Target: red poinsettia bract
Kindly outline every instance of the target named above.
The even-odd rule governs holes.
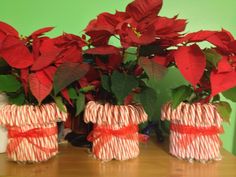
[[[47,32],[51,31],[54,27],[48,27],[37,30],[27,37],[23,38],[20,38],[18,32],[12,27],[4,22],[0,22],[0,56],[12,67],[20,70],[20,81],[21,79],[26,95],[30,89],[32,94],[38,101],[40,103],[52,92],[54,76],[56,72],[58,67],[65,62],[80,63],[82,62],[82,47],[87,44],[79,37],[71,34],[64,34],[54,39],[48,37],[42,36]],[[65,90],[63,90],[62,95],[68,98]]]
[[[190,46],[185,46],[179,47],[179,48],[174,54],[176,64],[178,68],[187,81],[188,81],[195,87],[196,85],[200,80],[203,74],[204,70],[206,66],[206,60],[205,56],[201,50],[198,45],[195,44]]]
[[[231,88],[236,86],[236,68],[235,70],[236,62],[236,41],[233,37],[231,33],[226,30],[222,29],[221,31],[211,31],[203,30],[196,32],[190,33],[176,40],[176,44],[184,43],[185,44],[189,44],[199,42],[206,41],[210,43],[215,46],[215,50],[221,57],[216,66],[211,70],[210,77],[210,82],[201,80],[200,73],[203,74],[203,65],[205,65],[205,61],[203,61],[202,52],[198,51],[199,52],[190,52],[186,49],[191,46],[181,47],[175,53],[175,57],[176,63],[185,78],[193,85],[197,83],[204,84],[208,84],[203,87],[205,87],[211,90],[211,97],[216,95]],[[192,67],[196,68],[189,70],[189,73],[183,71],[183,67],[188,64],[184,62],[191,59]],[[200,65],[196,63],[194,65],[194,60],[203,63]],[[186,55],[190,56],[192,57],[186,57]],[[192,76],[192,79],[188,78]],[[210,83],[210,88],[208,85]],[[182,62],[179,61],[182,60]]]
[[[33,56],[20,38],[18,33],[14,28],[7,24],[3,22],[0,22],[0,56],[4,58],[8,64],[15,68],[20,68],[20,69],[29,67],[30,66],[33,64]]]
[[[86,34],[91,37],[91,44],[96,47],[101,46],[108,47],[110,37],[114,36],[120,40],[122,47],[127,48],[131,46],[137,46],[150,44],[160,39],[177,39],[180,34],[185,28],[186,24],[186,20],[181,19],[177,19],[177,17],[171,18],[157,16],[162,6],[162,0],[136,0],[127,5],[125,12],[116,12],[115,14],[105,13],[100,14],[97,18],[91,21],[85,30]]]
[[[215,38],[219,40],[216,40],[220,42],[216,43],[215,42],[216,48],[216,50],[222,55],[221,59],[218,63],[217,69],[212,72],[210,77],[211,83],[212,92],[212,96],[236,86],[236,42],[231,33],[225,30],[223,30],[215,34]]]

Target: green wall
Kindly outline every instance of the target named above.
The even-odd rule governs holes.
[[[124,7],[132,0],[0,0],[0,20],[8,23],[14,26],[22,34],[29,35],[33,30],[47,26],[53,26],[57,28],[50,34],[53,36],[60,34],[64,31],[70,33],[80,34],[88,22],[98,14],[105,11],[111,12],[115,12],[115,10],[124,10]],[[200,30],[201,29],[221,29],[222,27],[229,30],[236,36],[236,25],[235,21],[236,17],[236,10],[235,12],[236,0],[164,0],[164,5],[160,15],[171,17],[177,14],[181,17],[188,19],[188,25],[187,32]],[[159,106],[167,100],[170,95],[167,91],[168,88],[173,88],[183,81],[183,79],[179,73],[179,72],[171,68],[167,75],[160,84]],[[225,134],[221,136],[224,143],[224,147],[231,152],[236,153],[236,131],[235,110],[236,104],[232,104],[233,108],[233,112],[230,124],[224,124],[225,130]]]

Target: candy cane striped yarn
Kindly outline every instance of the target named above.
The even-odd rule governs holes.
[[[7,152],[9,159],[19,162],[38,162],[45,161],[57,154],[58,150],[57,132],[57,128],[56,121],[60,119],[64,121],[67,119],[67,113],[61,112],[56,104],[52,103],[53,104],[48,104],[39,106],[25,105],[21,106],[11,105],[6,105],[0,109],[0,124],[6,125],[9,129],[9,136]],[[38,134],[33,131],[38,130]],[[30,134],[31,130],[34,132]],[[17,133],[11,133],[15,131]],[[28,133],[30,135],[24,135]]]
[[[144,110],[142,106],[138,105],[112,105],[108,103],[103,105],[99,103],[94,101],[89,101],[86,106],[84,116],[84,120],[86,123],[91,122],[99,126],[105,126],[112,130],[119,130],[125,127],[132,125],[136,125],[147,120],[147,115]],[[103,141],[106,141],[103,145],[99,150],[99,154],[95,157],[101,160],[108,161],[114,159],[121,160],[125,160],[137,157],[139,154],[139,147],[138,132],[136,131],[133,135],[137,137],[136,139],[128,139],[117,136],[111,136],[107,142],[106,138],[105,136]],[[97,139],[93,142],[93,147],[92,151],[94,152],[97,147],[103,140]]]
[[[221,123],[222,119],[217,111],[215,106],[209,103],[208,104],[194,103],[195,104],[182,103],[175,109],[173,109],[170,102],[165,104],[162,108],[161,115],[161,120],[169,120],[171,123],[171,125],[176,125],[180,127],[191,128],[194,130],[203,130],[209,131],[212,129],[216,129],[215,133],[207,134],[202,133],[195,132],[197,133],[185,133],[172,129],[170,131],[170,153],[175,156],[179,158],[191,160],[195,159],[200,161],[205,162],[211,160],[220,160],[221,156],[220,152],[221,142],[219,138],[219,134],[222,129]]]
[[[6,152],[8,139],[7,133],[8,135],[7,129],[1,125],[0,126],[0,153],[2,153]],[[1,108],[1,107],[7,104],[8,104],[8,98],[6,94],[1,92],[0,93],[0,110]]]

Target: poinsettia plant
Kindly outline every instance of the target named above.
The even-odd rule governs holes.
[[[158,101],[156,87],[158,80],[164,75],[166,68],[172,60],[170,47],[175,46],[186,26],[186,19],[178,19],[176,15],[172,18],[159,16],[158,14],[162,6],[162,0],[136,0],[127,5],[125,12],[118,11],[114,14],[108,13],[102,13],[98,15],[96,19],[92,20],[85,29],[85,32],[90,38],[88,42],[88,48],[85,52],[90,58],[94,67],[98,73],[101,81],[100,87],[96,91],[97,99],[103,102],[109,102],[113,104],[129,104],[133,102],[141,103],[151,119],[154,116],[157,110],[155,106]]]
[[[34,104],[32,105],[55,101],[59,107],[63,110],[63,98],[72,105],[69,94],[69,90],[72,84],[85,76],[91,67],[83,62],[82,53],[82,49],[86,44],[85,40],[73,34],[64,34],[55,38],[51,38],[44,35],[44,33],[51,31],[54,27],[49,27],[37,30],[30,35],[25,37],[20,36],[18,32],[11,26],[3,22],[0,22],[0,61],[1,65],[0,76],[0,90],[7,93],[8,96],[11,103],[20,105],[25,104]],[[75,99],[79,99],[77,94]]]
[[[182,85],[172,90],[172,106],[175,108],[183,101],[190,103],[196,102],[207,103],[212,103],[216,105],[218,111],[225,120],[228,121],[230,116],[231,110],[230,104],[226,101],[222,101],[222,100],[219,94],[222,93],[227,98],[235,102],[235,93],[236,79],[235,62],[236,42],[231,33],[223,29],[222,31],[200,31],[188,34],[184,36],[177,41],[178,47],[173,53],[174,64],[180,71],[184,77],[191,85]],[[206,41],[212,44],[214,47],[201,49],[198,42]]]

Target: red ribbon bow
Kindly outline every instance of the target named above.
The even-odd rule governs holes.
[[[28,130],[23,132],[21,128],[17,127],[7,127],[8,129],[8,138],[12,138],[12,139],[11,143],[8,144],[7,151],[8,153],[12,153],[20,144],[23,140],[23,139],[27,139],[29,143],[33,144],[35,146],[46,153],[51,153],[56,152],[58,148],[46,148],[34,143],[30,138],[38,138],[52,136],[56,134],[57,134],[57,127],[55,126],[56,127],[46,128],[36,128]]]
[[[109,126],[99,125],[95,124],[97,125],[94,125],[94,128],[87,137],[88,141],[92,142],[98,139],[97,144],[94,148],[94,152],[97,157],[99,154],[99,152],[102,147],[105,144],[111,140],[112,136],[118,137],[124,139],[132,140],[136,140],[142,142],[147,142],[148,138],[150,138],[146,135],[140,134],[138,134],[138,126],[136,125],[129,125],[125,127],[115,130],[111,129]]]

